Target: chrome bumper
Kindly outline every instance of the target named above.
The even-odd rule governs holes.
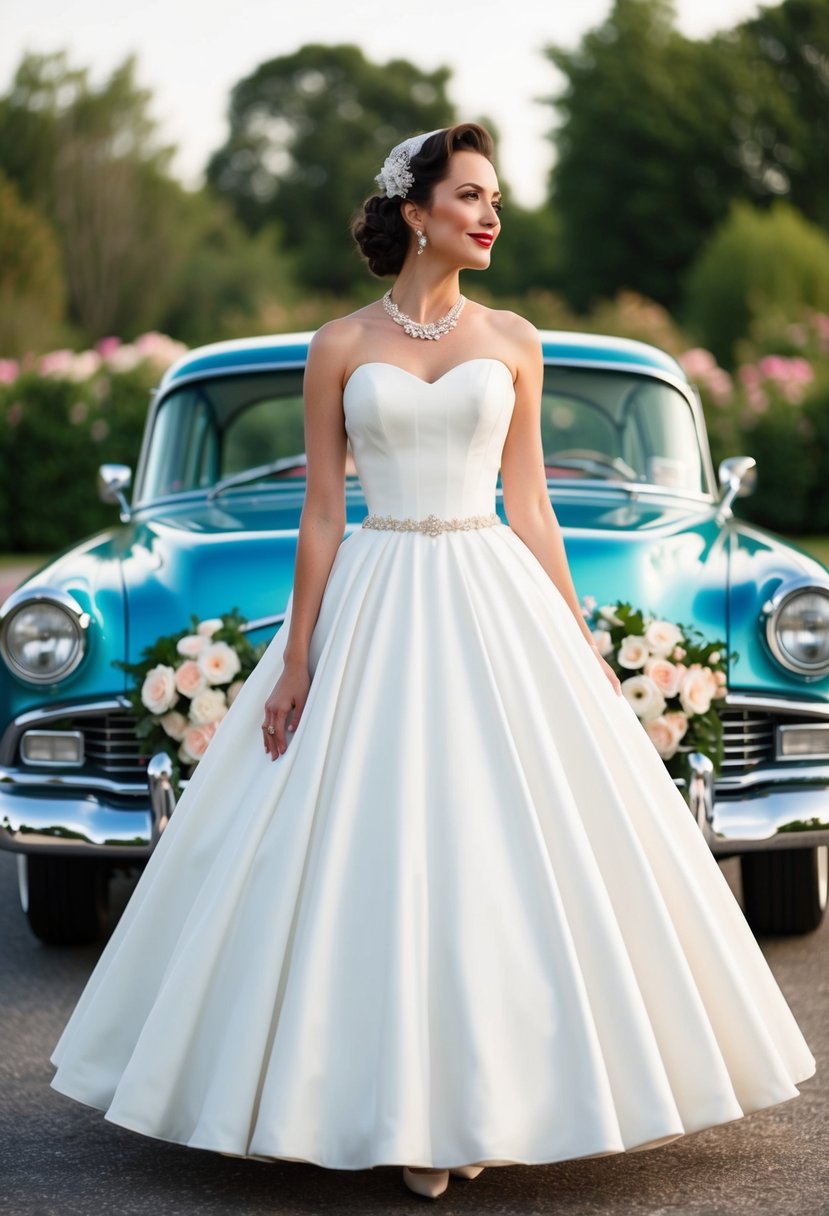
[[[175,807],[169,756],[160,752],[148,764],[148,786],[107,783],[87,789],[60,778],[46,779],[0,767],[0,848],[25,853],[58,852],[140,862],[149,858]],[[750,851],[810,847],[829,844],[829,765],[776,766],[737,778],[712,780],[712,766],[707,757],[697,754],[691,756],[692,775],[687,794],[690,810],[713,854],[725,856]]]
[[[756,770],[749,777],[726,778],[713,782],[713,767],[709,758],[694,752],[689,757],[691,776],[687,792],[690,810],[714,856],[725,856],[748,852],[829,845],[829,769],[825,766],[776,766],[772,769]]]
[[[29,775],[0,768],[0,848],[21,853],[61,853],[65,855],[99,856],[116,860],[145,861],[153,851],[175,805],[170,779],[172,767],[168,756],[161,754],[153,757],[148,766],[148,785],[119,785],[111,782],[88,790],[56,778],[44,783],[42,777],[35,783]]]

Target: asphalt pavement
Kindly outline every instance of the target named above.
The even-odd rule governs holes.
[[[406,1190],[396,1165],[358,1171],[337,1171],[300,1163],[243,1161],[146,1137],[107,1122],[100,1111],[75,1102],[49,1088],[54,1070],[48,1058],[100,952],[101,946],[63,949],[42,946],[31,934],[17,903],[15,857],[0,851],[0,1213],[9,1216],[261,1216],[335,1212],[373,1214],[422,1211],[427,1201]],[[818,1062],[817,1075],[803,1084],[799,1098],[648,1151],[543,1165],[488,1168],[475,1180],[451,1179],[448,1190],[433,1205],[445,1216],[463,1213],[523,1214],[560,1213],[569,1216],[824,1216],[829,1213],[829,921],[815,933],[798,939],[766,938],[760,944]],[[128,899],[135,882],[124,875],[113,883],[113,918]],[[737,862],[721,863],[736,895],[739,891]]]

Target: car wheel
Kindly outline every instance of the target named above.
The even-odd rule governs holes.
[[[90,858],[18,855],[18,882],[21,906],[36,937],[45,943],[53,945],[78,945],[96,942],[105,930],[108,918],[108,870],[103,862]]]
[[[750,852],[741,855],[741,866],[744,913],[753,931],[758,934],[777,935],[801,934],[813,931],[821,924],[826,910],[829,881],[829,845],[814,848],[786,849],[769,852]]]

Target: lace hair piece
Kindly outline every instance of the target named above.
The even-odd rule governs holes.
[[[386,197],[400,197],[405,198],[414,181],[414,176],[410,167],[411,158],[416,156],[426,141],[433,135],[440,133],[443,127],[433,131],[411,137],[395,146],[387,157],[380,172],[375,178],[379,186],[384,190]]]

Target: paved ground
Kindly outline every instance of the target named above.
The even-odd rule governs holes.
[[[17,905],[14,857],[0,851],[0,1212],[9,1216],[247,1216],[330,1212],[380,1214],[423,1211],[423,1200],[404,1189],[397,1166],[363,1171],[332,1171],[298,1163],[244,1162],[147,1138],[106,1122],[100,1112],[73,1102],[48,1087],[54,1070],[47,1059],[101,949],[59,949],[42,947],[30,933]],[[801,1097],[723,1126],[694,1134],[656,1150],[589,1161],[488,1169],[474,1181],[451,1180],[449,1189],[436,1203],[442,1213],[563,1214],[570,1216],[742,1216],[818,1216],[829,1213],[829,1017],[829,921],[816,934],[796,939],[765,939],[760,943],[817,1059],[819,1073],[803,1085]],[[135,884],[125,877],[114,882],[114,915],[121,909]],[[738,891],[736,862],[722,864],[734,890]]]

